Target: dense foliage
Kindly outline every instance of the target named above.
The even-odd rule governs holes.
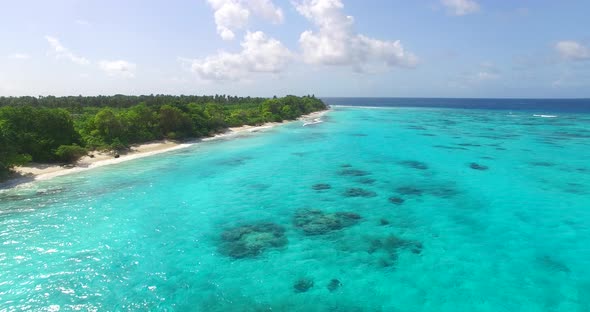
[[[85,154],[87,150],[121,150],[131,144],[166,138],[171,139],[194,138],[213,135],[229,127],[245,125],[256,125],[273,121],[291,120],[308,113],[325,109],[325,104],[313,96],[290,96],[268,99],[262,98],[215,96],[167,96],[163,95],[137,96],[113,96],[81,97],[0,97],[0,177],[5,176],[12,166],[32,161],[39,162],[74,161]]]

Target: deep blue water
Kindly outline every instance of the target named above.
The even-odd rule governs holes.
[[[549,111],[421,108],[381,108],[335,107],[318,123],[306,126],[300,121],[233,139],[196,144],[188,148],[26,185],[0,193],[0,311],[385,311],[590,312],[590,113],[552,113],[553,117],[534,116]],[[372,101],[347,100],[354,104],[376,106]]]
[[[590,99],[476,99],[460,98],[456,99],[450,98],[322,98],[328,105],[358,106],[381,107],[419,107],[442,108],[476,109],[495,110],[528,111],[540,113],[590,113]]]

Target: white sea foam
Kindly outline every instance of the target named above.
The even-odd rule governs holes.
[[[394,106],[396,107],[388,106],[371,106],[353,105],[330,105],[330,107],[335,108],[351,108],[370,109],[387,109],[385,110],[394,109],[401,109],[406,108],[419,109],[423,107],[400,107]]]
[[[310,121],[306,121],[303,125],[304,126],[312,125],[320,123],[321,123],[324,121],[320,118],[314,118],[314,119]]]
[[[551,115],[537,114],[532,115],[535,117],[548,118],[555,118],[559,116],[553,115]]]

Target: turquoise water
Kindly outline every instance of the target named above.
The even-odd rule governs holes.
[[[65,176],[0,193],[0,311],[35,310],[166,311],[590,311],[590,114],[563,114],[555,118],[536,117],[526,112],[442,109],[367,109],[338,107],[323,118],[325,122],[304,127],[300,121],[232,140],[207,142],[181,150]]]

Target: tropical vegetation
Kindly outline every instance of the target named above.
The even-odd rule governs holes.
[[[13,166],[25,164],[29,162],[72,162],[87,154],[88,150],[110,150],[119,151],[133,144],[162,139],[180,140],[210,136],[223,131],[229,127],[248,125],[258,125],[268,122],[277,122],[295,119],[304,114],[325,109],[325,104],[319,99],[313,96],[291,96],[268,98],[236,97],[223,95],[209,96],[184,96],[154,95],[136,96],[114,95],[116,96],[20,97],[0,97],[0,178],[7,176]]]

